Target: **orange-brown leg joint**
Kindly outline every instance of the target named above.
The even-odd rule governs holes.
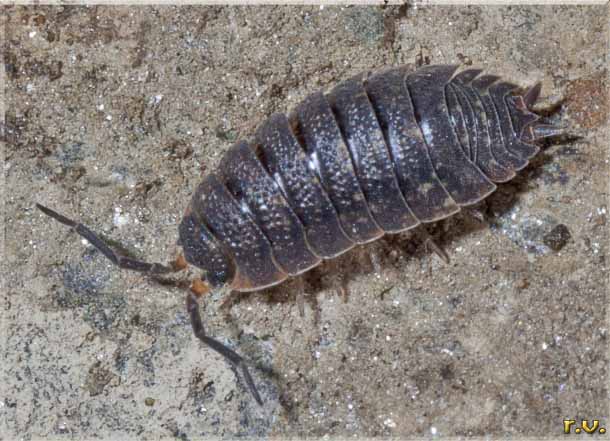
[[[185,269],[189,266],[183,254],[181,254],[172,262],[172,266],[175,272],[176,271],[180,271]]]
[[[202,280],[198,278],[193,280],[190,289],[198,298],[206,294],[210,291],[210,289],[209,285]]]

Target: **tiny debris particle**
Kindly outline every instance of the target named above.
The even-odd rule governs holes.
[[[154,105],[158,105],[161,101],[163,99],[163,95],[162,94],[158,94],[153,96],[150,98],[150,104]]]
[[[391,428],[395,428],[396,426],[396,424],[392,419],[388,418],[389,419],[385,419],[383,423],[386,427]]]
[[[529,287],[529,280],[526,278],[522,277],[515,282],[515,288],[518,290],[523,290]]]
[[[606,225],[606,218],[605,214],[599,214],[592,218],[592,222],[597,226],[602,226]]]
[[[123,215],[120,208],[116,207],[115,212],[113,218],[113,222],[115,226],[120,228],[121,227],[129,223],[129,215],[127,214]]]
[[[555,226],[551,231],[543,236],[543,243],[553,250],[557,251],[561,250],[570,239],[571,235],[567,227],[562,224],[558,224],[560,225]]]
[[[155,404],[155,399],[151,397],[147,397],[144,401],[145,405],[151,407]]]
[[[93,397],[101,394],[106,386],[108,385],[115,376],[112,372],[105,368],[99,360],[90,367],[85,387],[89,392],[90,396]]]

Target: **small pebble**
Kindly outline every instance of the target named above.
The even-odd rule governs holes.
[[[529,287],[529,282],[527,278],[519,278],[515,283],[515,288],[518,290],[523,290]]]
[[[383,424],[387,427],[390,428],[394,428],[396,427],[396,423],[391,419],[389,418],[385,420],[384,420]]]
[[[602,226],[606,225],[606,216],[603,214],[598,214],[600,215],[596,215],[592,220],[593,224],[597,226]]]
[[[551,231],[543,236],[543,243],[550,248],[555,251],[561,250],[570,239],[571,235],[567,227],[562,224],[558,224],[560,225],[555,226]]]

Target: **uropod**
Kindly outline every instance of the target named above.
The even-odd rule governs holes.
[[[42,205],[35,204],[43,213],[70,227],[121,268],[157,275],[183,270],[190,264],[202,270],[201,277],[194,281],[185,301],[194,333],[206,345],[223,356],[242,373],[247,387],[260,405],[262,401],[243,357],[219,341],[205,334],[197,300],[206,292],[255,291],[279,284],[349,250],[356,245],[374,241],[385,234],[403,232],[424,223],[436,222],[484,199],[496,189],[496,184],[511,180],[538,152],[541,139],[565,134],[562,128],[546,123],[532,108],[540,93],[540,83],[525,89],[477,69],[458,70],[458,65],[437,65],[414,69],[405,66],[361,74],[341,82],[327,93],[319,91],[308,96],[289,114],[274,114],[264,121],[251,139],[237,142],[225,154],[218,169],[206,176],[196,189],[179,226],[179,241],[183,253],[170,265],[145,262],[121,255],[89,228]]]

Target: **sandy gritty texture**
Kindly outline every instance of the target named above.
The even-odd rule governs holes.
[[[516,7],[25,7],[9,6],[2,9],[7,110],[2,132],[6,148],[5,231],[2,362],[0,389],[0,438],[165,438],[196,439],[205,436],[478,436],[560,436],[563,418],[599,419],[605,428],[608,397],[606,299],[607,277],[607,6]],[[163,263],[176,255],[177,225],[201,174],[213,169],[232,142],[248,135],[271,112],[289,110],[307,94],[364,70],[408,64],[460,63],[479,66],[526,86],[540,80],[550,101],[567,98],[556,118],[585,136],[581,140],[551,146],[512,182],[503,186],[473,213],[463,213],[427,229],[453,258],[448,267],[426,249],[421,235],[409,233],[383,240],[316,269],[305,278],[306,315],[300,318],[295,297],[298,283],[236,298],[228,312],[219,307],[223,300],[209,300],[202,314],[210,332],[250,359],[266,406],[259,408],[226,362],[193,337],[185,312],[183,290],[150,281],[138,274],[118,270],[74,233],[33,209],[37,200],[83,221],[134,255]],[[348,287],[347,303],[339,293],[342,283]]]

